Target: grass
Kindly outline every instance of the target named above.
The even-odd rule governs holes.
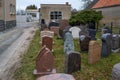
[[[71,74],[75,77],[76,80],[111,80],[111,74],[114,63],[115,64],[120,62],[120,51],[119,53],[111,54],[109,57],[105,58],[101,58],[101,60],[95,64],[88,64],[88,53],[86,52],[80,52],[81,56],[81,70]],[[38,52],[41,47],[40,43],[39,45],[40,37],[39,30],[37,30],[35,35],[32,41],[31,42],[31,43],[27,52],[28,53],[26,53],[22,56],[20,57],[22,57],[21,66],[20,68],[16,70],[14,77],[15,77],[15,80],[34,80],[37,78],[32,74],[34,69],[35,69],[35,60]],[[65,53],[63,51],[63,40],[59,39],[58,40],[56,36],[54,38],[53,50],[54,50],[54,59],[55,63],[54,66],[56,69],[58,74],[59,73],[64,73],[64,69],[65,69],[64,65],[65,61]],[[79,42],[80,41],[76,39],[75,41],[74,39],[75,51],[80,51]],[[97,33],[97,37],[100,37],[99,33]],[[98,42],[102,43],[99,41],[98,41]]]

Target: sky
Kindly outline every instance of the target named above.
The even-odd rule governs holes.
[[[76,8],[78,10],[82,9],[83,3],[81,0],[16,0],[17,8],[17,10],[22,9],[24,9],[25,11],[26,6],[34,4],[39,8],[40,8],[40,4],[65,4],[66,2],[70,2],[68,3],[71,4],[72,8]]]

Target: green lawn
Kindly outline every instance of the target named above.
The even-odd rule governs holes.
[[[87,52],[80,52],[81,56],[82,63],[81,64],[81,70],[72,74],[75,78],[77,80],[111,80],[111,74],[114,63],[115,64],[120,62],[120,51],[119,53],[111,54],[109,57],[105,58],[101,58],[101,60],[95,64],[88,64],[88,56]],[[31,42],[30,46],[27,52],[28,53],[26,53],[22,56],[20,57],[22,57],[21,66],[20,68],[16,70],[14,77],[15,77],[15,80],[34,80],[37,78],[33,75],[33,71],[35,68],[35,61],[37,54],[41,47],[40,43],[39,45],[40,38],[39,29],[38,31],[37,29],[36,34]],[[58,74],[59,73],[64,73],[65,54],[63,51],[63,40],[55,38],[57,37],[55,35],[54,39],[54,43],[53,47],[54,51],[54,58],[55,62],[54,66],[56,69]],[[75,48],[76,51],[80,51],[79,44],[79,40],[74,40]],[[100,37],[99,33],[98,32],[97,37]],[[102,41],[98,40],[99,43],[102,43],[100,42]]]

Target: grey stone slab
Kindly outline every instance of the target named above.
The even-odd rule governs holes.
[[[79,39],[79,33],[81,30],[79,27],[76,26],[72,27],[68,30],[72,32],[72,35],[74,39]]]
[[[111,55],[112,43],[112,35],[109,33],[105,33],[107,34],[103,34],[101,40],[102,38],[102,47],[101,56],[103,57],[107,57],[110,53]]]
[[[112,70],[112,80],[120,80],[120,63],[116,64],[115,64]]]
[[[119,45],[120,43],[119,39],[119,35],[115,34],[112,36],[112,50],[116,50],[119,49]]]

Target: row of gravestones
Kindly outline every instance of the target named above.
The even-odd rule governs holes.
[[[81,68],[81,60],[80,53],[79,52],[75,52],[74,49],[74,43],[72,33],[69,31],[65,31],[64,34],[65,34],[64,37],[64,52],[66,53],[65,64],[65,73],[67,73],[71,74],[73,72],[79,71]]]
[[[33,74],[37,76],[39,78],[36,80],[75,80],[73,76],[68,74],[60,73],[56,73],[56,69],[54,69],[54,57],[52,51],[52,46],[53,42],[54,32],[45,30],[46,31],[41,31],[40,35],[41,37],[41,41],[42,47],[38,53],[38,54],[36,58],[36,68],[33,73]]]
[[[114,35],[110,34],[111,32],[111,30],[107,28],[108,29],[103,29],[102,32],[102,43],[103,47],[101,48],[105,51],[102,52],[105,54],[101,54],[106,57],[107,56],[111,53],[111,48],[112,50],[112,52],[116,52],[120,50],[120,34],[112,34]],[[112,72],[112,80],[120,80],[120,63],[119,63],[117,65],[116,63],[113,67]]]

